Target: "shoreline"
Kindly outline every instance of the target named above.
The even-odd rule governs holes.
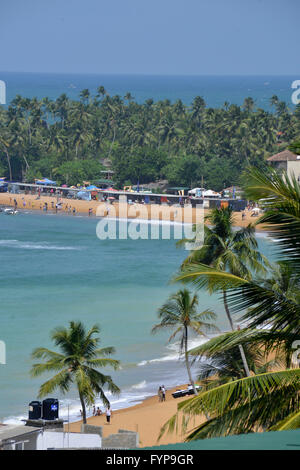
[[[112,218],[130,220],[134,220],[163,221],[192,224],[203,222],[203,217],[209,213],[209,209],[199,209],[186,206],[182,209],[178,206],[158,205],[154,204],[146,205],[136,203],[131,205],[117,202],[111,204],[94,200],[88,201],[77,200],[47,196],[41,196],[38,198],[34,195],[4,193],[0,193],[0,206],[14,207],[14,198],[17,202],[17,210],[23,212],[24,210],[37,211],[43,214],[47,213],[52,214],[76,217],[76,215],[84,215],[93,218]],[[251,216],[251,211],[245,210],[245,217],[242,221],[242,212],[234,212],[234,221],[233,225],[237,227],[245,227],[254,222],[256,218]],[[265,226],[258,225],[255,231],[268,231]],[[61,202],[61,210],[55,211],[55,205],[58,200]],[[48,211],[42,210],[46,202],[48,206]],[[72,212],[75,208],[75,214]],[[91,209],[91,214],[88,213]]]
[[[190,432],[197,425],[203,422],[206,418],[202,415],[198,416],[191,420],[185,435],[174,432],[171,434],[164,434],[158,443],[157,441],[161,428],[169,418],[177,412],[177,405],[181,402],[193,397],[193,395],[174,399],[171,394],[178,389],[187,388],[187,382],[183,385],[178,385],[166,390],[166,402],[159,402],[157,395],[144,398],[141,403],[116,410],[112,409],[112,417],[110,425],[106,423],[106,418],[104,413],[100,416],[87,417],[87,424],[102,426],[103,437],[107,437],[108,435],[117,433],[119,429],[139,432],[140,448],[157,445],[173,444],[184,441],[184,436]],[[80,432],[82,420],[81,420],[64,425],[65,432]]]

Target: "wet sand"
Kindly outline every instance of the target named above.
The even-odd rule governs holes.
[[[189,223],[201,223],[209,211],[208,209],[194,208],[185,205],[184,210],[177,206],[159,205],[154,204],[146,205],[136,203],[131,205],[117,202],[112,203],[96,201],[86,201],[46,196],[42,196],[39,198],[35,195],[0,193],[0,205],[14,207],[14,198],[17,202],[17,209],[34,210],[42,211],[46,202],[48,206],[48,212],[56,213],[55,206],[58,200],[61,202],[61,210],[56,211],[59,213],[74,216],[77,214],[83,214],[88,215],[91,208],[90,216],[111,217],[130,219],[160,220]],[[258,217],[251,217],[252,211],[244,210],[244,220],[242,217],[242,212],[234,212],[234,226],[244,227],[256,221]],[[258,225],[256,230],[261,230],[265,227]],[[75,208],[75,213],[72,212]]]

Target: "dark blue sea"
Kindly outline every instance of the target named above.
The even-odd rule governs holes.
[[[292,92],[291,85],[293,81],[300,78],[295,76],[165,76],[136,75],[56,74],[29,73],[15,73],[2,71],[0,75],[0,80],[5,81],[7,92],[6,102],[9,103],[18,94],[28,98],[35,97],[39,99],[46,97],[54,100],[64,92],[72,99],[78,99],[81,90],[88,88],[94,97],[97,92],[97,88],[102,85],[110,95],[119,95],[123,97],[129,91],[138,103],[143,103],[150,98],[156,101],[168,99],[173,103],[180,98],[186,106],[191,104],[195,96],[202,96],[209,107],[222,107],[226,101],[232,104],[242,105],[245,97],[252,97],[257,107],[270,110],[270,98],[275,94],[291,108],[293,108],[291,97]]]

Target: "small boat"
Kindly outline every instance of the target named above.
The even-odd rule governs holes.
[[[15,215],[19,212],[18,211],[12,208],[6,208],[2,211],[7,215]]]

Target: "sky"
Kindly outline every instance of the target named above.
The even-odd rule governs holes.
[[[291,75],[299,73],[299,28],[300,0],[0,0],[0,71],[71,73],[176,75]]]

